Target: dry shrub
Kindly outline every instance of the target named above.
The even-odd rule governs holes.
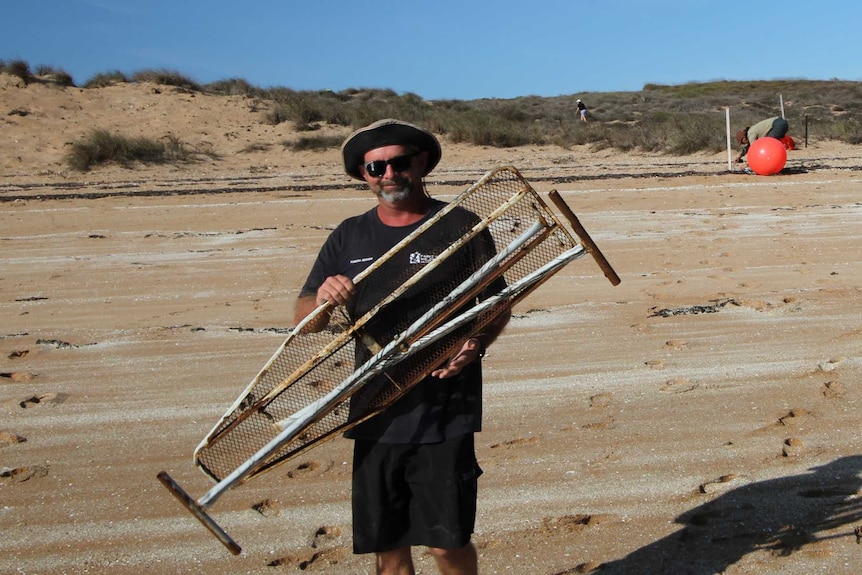
[[[66,158],[67,165],[74,170],[88,171],[97,165],[115,163],[129,168],[136,162],[155,164],[190,161],[199,155],[215,156],[210,151],[191,151],[174,134],[169,134],[159,140],[142,137],[131,138],[111,133],[106,130],[97,129],[92,131],[80,141],[72,143]]]

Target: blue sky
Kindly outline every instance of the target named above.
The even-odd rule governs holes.
[[[415,93],[427,100],[553,96],[586,92],[639,91],[646,83],[679,84],[717,80],[804,79],[862,80],[860,31],[862,3],[855,0],[810,2],[806,0],[723,2],[704,0],[535,0],[531,1],[407,0],[396,2],[326,0],[12,0],[4,2],[0,60],[26,59],[32,69],[43,64],[64,69],[80,85],[98,73],[119,70],[128,74],[147,69],[171,69],[201,83],[240,77],[261,88],[280,86],[298,90],[382,88]]]

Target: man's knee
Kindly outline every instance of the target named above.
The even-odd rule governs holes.
[[[429,547],[428,550],[435,558],[445,561],[459,563],[463,561],[474,561],[477,556],[475,548],[471,542],[460,548],[452,549],[448,549]]]
[[[384,574],[399,574],[413,573],[412,553],[410,547],[406,547],[393,550],[376,553],[377,573]]]

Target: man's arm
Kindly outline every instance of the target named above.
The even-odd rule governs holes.
[[[304,296],[297,298],[295,305],[295,312],[294,325],[298,325],[319,306],[316,296]],[[311,333],[318,332],[324,329],[328,323],[329,316],[327,312],[318,316],[303,327],[302,333]]]

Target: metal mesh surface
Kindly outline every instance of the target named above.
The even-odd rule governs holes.
[[[356,278],[356,285],[378,304],[351,321],[344,307],[332,310],[329,326],[319,333],[304,333],[297,328],[195,451],[196,462],[204,472],[219,481],[250,459],[255,463],[243,479],[262,473],[381,411],[453,355],[462,344],[539,285],[514,292],[463,323],[437,341],[411,351],[409,360],[390,365],[384,374],[346,390],[337,401],[317,410],[307,423],[275,447],[271,444],[293,415],[325,397],[354,375],[358,366],[395,340],[398,348],[387,357],[391,360],[415,343],[423,335],[475,305],[476,301],[498,291],[503,277],[509,286],[578,245],[573,235],[562,226],[544,202],[513,167],[493,170],[456,198],[446,208]],[[490,272],[465,288],[462,284],[488,259],[475,245],[492,237],[494,250],[503,252],[537,223],[523,245],[491,265]],[[420,254],[423,266],[410,268],[410,275],[396,263],[398,254]],[[416,321],[434,305],[444,307],[421,322]],[[464,293],[459,297],[451,296],[456,287]]]

